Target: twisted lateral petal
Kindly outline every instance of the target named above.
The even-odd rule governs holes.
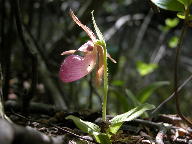
[[[85,57],[83,57],[76,55],[71,55],[66,58],[63,62],[60,68],[59,76],[63,82],[70,82],[75,81],[83,77],[92,71],[96,64],[96,60],[97,56],[95,52],[93,52],[85,55]]]
[[[103,47],[99,45],[96,45],[97,50],[98,54],[98,66],[96,72],[95,83],[96,81],[96,86],[100,86],[101,83],[103,78],[104,66],[104,54]]]
[[[96,41],[96,37],[92,31],[85,25],[81,23],[81,22],[75,15],[71,9],[70,10],[70,14],[75,23],[81,27],[88,35],[92,41]]]
[[[84,44],[77,50],[70,50],[62,52],[61,55],[66,55],[73,54],[77,51],[85,52],[85,53],[93,51],[93,49],[94,45],[92,41],[88,40],[90,41],[88,41]]]
[[[65,51],[61,53],[61,55],[65,55],[74,54],[76,50],[67,50],[69,51]]]

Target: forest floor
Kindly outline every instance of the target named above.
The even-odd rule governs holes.
[[[42,114],[42,110],[37,111],[30,114],[26,116],[21,114],[21,112],[16,112],[10,109],[6,113],[13,123],[10,123],[0,118],[0,144],[77,144],[96,143],[92,137],[78,129],[71,120],[66,120],[65,117],[69,115],[73,115],[78,117],[84,120],[92,122],[99,124],[101,123],[101,114],[97,112],[82,111],[80,112],[71,112],[61,111],[53,112],[55,111],[50,109],[44,114]],[[130,122],[124,123],[120,130],[116,135],[112,136],[113,144],[192,144],[192,129],[182,122],[182,120],[176,115],[169,115],[161,114],[152,119],[137,119]]]

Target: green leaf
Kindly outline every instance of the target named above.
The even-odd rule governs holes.
[[[139,61],[136,63],[137,69],[138,71],[141,76],[144,76],[149,74],[155,70],[158,66],[157,64],[152,64],[154,63],[148,64],[141,61]]]
[[[168,44],[170,48],[174,48],[177,47],[179,40],[180,39],[176,36],[175,36],[171,37],[171,38],[168,43]]]
[[[177,15],[177,17],[181,19],[185,19],[185,15],[184,12],[178,12]]]
[[[166,81],[159,81],[161,82],[156,82],[149,85],[141,90],[137,96],[140,102],[143,103],[151,96],[156,89],[162,86],[168,85],[170,83]]]
[[[101,41],[105,44],[105,41],[103,35],[98,27],[94,18],[93,12],[95,11],[93,11],[91,12],[92,16],[92,19],[94,27],[94,28],[99,39]]]
[[[147,110],[150,110],[155,108],[154,105],[148,104],[143,104],[123,114],[115,116],[114,118],[110,120],[111,126],[110,124],[109,131],[115,134],[119,129],[124,122],[126,121],[130,121],[135,119],[141,115]]]
[[[95,138],[98,143],[105,144],[111,144],[111,143],[110,139],[108,135],[104,133],[100,133],[99,135],[94,135]]]
[[[177,26],[179,22],[179,19],[177,18],[172,18],[174,19],[167,18],[165,21],[166,26],[170,27],[168,28],[173,28]]]
[[[140,116],[144,111],[153,109],[155,108],[154,105],[149,104],[145,103],[147,104],[143,104],[133,109],[131,109],[131,110],[127,112],[116,116],[112,119],[110,120],[111,124],[115,124],[118,123],[132,120]]]
[[[186,19],[186,17],[184,13],[185,12],[178,12],[177,15],[178,18],[182,19]],[[188,20],[192,20],[192,15],[190,14],[187,16]]]
[[[70,119],[73,120],[73,121],[79,129],[80,129],[84,132],[88,133],[94,136],[97,142],[103,144],[111,144],[111,142],[109,136],[107,134],[103,133],[100,132],[100,127],[97,125],[93,123],[86,121],[80,119],[80,118],[70,115],[71,116],[67,116],[66,119]]]
[[[84,121],[77,117],[70,115],[71,116],[67,116],[66,119],[70,119],[73,120],[73,121],[79,129],[80,129],[84,132],[88,133],[92,135],[99,135],[100,134],[100,130],[99,126],[93,123],[86,121]]]
[[[113,134],[116,134],[121,127],[124,122],[118,122],[120,123],[115,123],[111,125],[107,131],[108,131]]]
[[[151,0],[155,5],[163,9],[173,11],[184,11],[184,6],[179,2],[175,0]]]

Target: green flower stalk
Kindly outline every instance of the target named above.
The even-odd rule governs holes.
[[[95,30],[97,35],[99,39],[97,43],[103,47],[104,54],[103,57],[104,73],[104,83],[103,81],[104,87],[104,94],[103,98],[102,111],[102,120],[105,121],[106,121],[106,115],[107,107],[107,103],[108,87],[108,74],[107,70],[108,72],[107,61],[107,51],[106,44],[104,38],[102,34],[97,26],[97,25],[94,18],[93,11],[92,12],[92,19]],[[112,62],[116,63],[115,61]]]
[[[102,111],[102,115],[103,121],[106,121],[106,116],[107,102],[108,88],[108,75],[107,70],[108,72],[107,61],[107,51],[105,46],[104,48],[104,95],[103,102]]]

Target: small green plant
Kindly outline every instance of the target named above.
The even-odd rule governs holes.
[[[175,57],[174,74],[174,90],[176,103],[176,107],[178,115],[191,127],[192,127],[192,122],[187,119],[182,113],[180,109],[179,97],[178,90],[178,68],[180,52],[181,50],[184,37],[185,33],[187,29],[187,27],[191,26],[192,15],[190,13],[190,9],[192,2],[192,0],[151,0],[156,6],[163,9],[172,11],[176,11],[177,13],[177,17],[181,19],[183,19],[183,27],[182,27],[180,36],[178,40],[174,40],[177,44],[176,52]],[[178,22],[168,21],[165,23],[170,26],[174,25]]]
[[[67,119],[71,119],[77,126],[80,129],[84,132],[89,133],[89,134],[94,136],[95,140],[99,143],[104,144],[111,144],[111,137],[116,134],[124,122],[127,122],[135,119],[141,115],[146,111],[149,110],[154,109],[154,106],[150,104],[141,104],[140,106],[136,106],[138,107],[132,109],[127,112],[116,116],[110,120],[103,123],[104,125],[104,127],[100,127],[97,125],[93,123],[86,121],[84,121],[77,117],[71,115],[65,118]]]
[[[116,134],[124,122],[133,120],[141,115],[148,110],[154,109],[154,106],[150,104],[142,104],[138,106],[123,114],[118,115],[111,119],[112,120],[107,121],[106,116],[107,105],[108,83],[107,62],[107,58],[109,58],[115,63],[117,62],[111,58],[107,51],[106,47],[106,43],[103,36],[96,23],[92,11],[92,19],[94,27],[97,37],[95,35],[87,26],[83,25],[80,21],[74,14],[72,10],[70,12],[71,16],[76,23],[87,33],[91,40],[86,43],[80,47],[77,51],[80,51],[84,53],[84,56],[80,56],[75,54],[77,50],[71,50],[63,52],[62,55],[71,54],[63,62],[61,66],[59,75],[61,79],[65,82],[70,82],[75,81],[83,77],[89,73],[97,66],[96,72],[96,76],[95,80],[97,85],[100,85],[103,77],[103,88],[104,96],[103,94],[102,115],[102,123],[105,125],[99,126],[90,122],[82,120],[79,118],[71,115],[65,118],[70,119],[76,124],[78,128],[87,133],[94,136],[95,140],[99,143],[104,144],[109,144],[112,142],[111,137],[112,135]]]
[[[150,63],[148,64],[141,61],[137,61],[136,65],[137,69],[137,70],[141,76],[143,76],[147,75],[151,73],[156,69],[158,68],[158,65],[154,63]]]

